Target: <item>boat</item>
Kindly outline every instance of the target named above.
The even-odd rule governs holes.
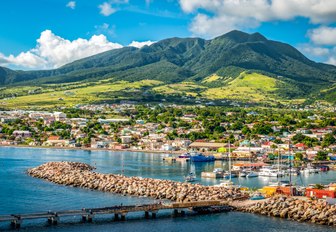
[[[217,173],[221,174],[225,171],[221,168],[215,168],[213,171],[213,173]]]
[[[196,175],[194,173],[190,172],[186,177],[185,175],[185,182],[192,182],[196,181]]]
[[[228,184],[226,183],[232,182],[231,179],[237,177],[237,175],[231,172],[231,154],[230,141],[229,144],[229,171],[225,173],[224,172],[223,178],[228,179],[229,179],[229,181],[225,181],[222,183]]]
[[[274,177],[281,177],[283,176],[283,172],[281,172],[281,171],[269,168],[261,168],[258,174],[259,176]]]
[[[259,176],[257,172],[252,171],[250,172],[245,176],[248,178],[258,177]]]
[[[300,173],[305,174],[310,174],[319,173],[320,169],[316,168],[315,168],[309,164],[307,167],[301,170],[300,169]]]
[[[286,173],[286,174],[294,176],[296,176],[300,175],[300,172],[296,169],[288,169]]]
[[[248,174],[244,171],[240,171],[242,172],[239,172],[239,177],[246,177],[247,175]]]
[[[201,153],[194,153],[196,154],[191,154],[190,156],[190,160],[193,162],[211,162],[215,161],[215,160],[214,156],[206,156]]]
[[[223,175],[223,178],[228,179],[235,178],[238,176],[236,174],[227,172]]]
[[[186,176],[185,177],[185,182],[192,182],[196,181],[196,171],[195,166],[193,162],[190,162],[189,171],[188,175]]]
[[[178,156],[178,158],[183,159],[189,159],[190,157],[190,153],[185,153],[183,154]]]
[[[280,180],[282,181],[270,182],[269,182],[268,186],[273,187],[283,186],[282,187],[290,186],[290,182],[286,180]]]
[[[176,157],[172,156],[174,155],[169,154],[168,156],[163,158],[164,161],[175,162],[176,161]]]
[[[221,181],[220,184],[216,185],[213,186],[217,187],[232,188],[237,187],[231,180],[227,180],[225,181]]]
[[[250,200],[261,200],[266,198],[260,193],[257,193],[253,194],[250,198]]]

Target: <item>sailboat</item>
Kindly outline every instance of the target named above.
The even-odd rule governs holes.
[[[250,166],[249,173],[245,176],[248,178],[258,177],[258,173],[253,171],[252,172],[252,168],[251,163],[252,163],[251,156],[250,148],[251,144],[249,140],[249,147],[250,161]]]
[[[229,188],[239,187],[241,186],[236,186],[232,181],[232,177],[236,177],[236,175],[233,175],[231,172],[231,155],[230,140],[229,143],[229,172],[227,176],[227,177],[224,174],[224,178],[227,178],[230,180],[227,180],[221,181],[221,183],[217,185],[214,186],[218,187],[222,187]]]

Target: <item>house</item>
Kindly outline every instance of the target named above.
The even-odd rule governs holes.
[[[121,118],[117,119],[119,118],[111,119],[100,119],[102,118],[98,119],[98,122],[102,124],[118,123],[128,122],[131,120],[127,119],[123,119]]]
[[[189,148],[198,150],[211,151],[217,151],[218,149],[222,147],[226,147],[226,144],[224,143],[205,142],[194,142],[189,145]]]
[[[132,136],[120,136],[120,137],[122,144],[128,144],[132,142]]]
[[[14,131],[13,131],[12,135],[16,137],[28,138],[32,136],[31,132],[30,131],[26,131],[16,130]]]
[[[54,112],[53,114],[56,121],[61,121],[65,119],[66,119],[66,114],[62,112]]]
[[[298,143],[294,145],[295,148],[299,150],[304,150],[308,147],[303,143]]]

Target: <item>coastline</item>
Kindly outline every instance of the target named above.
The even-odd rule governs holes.
[[[46,146],[40,146],[20,145],[6,145],[0,144],[0,148],[3,147],[23,148],[27,148],[46,149],[50,149],[59,150],[57,149],[66,150],[72,150],[91,151],[100,151],[119,152],[129,152],[148,153],[167,154],[176,154],[176,155],[185,153],[187,151],[171,151],[151,150],[143,150],[125,149],[121,150],[119,149],[109,149],[103,148],[79,147],[66,147]]]

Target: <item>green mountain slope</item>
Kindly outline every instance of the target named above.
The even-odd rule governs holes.
[[[238,31],[233,31],[211,40],[206,40],[198,38],[176,38],[166,39],[140,49],[132,47],[126,47],[109,51],[79,60],[54,70],[32,71],[15,71],[0,67],[0,86],[14,86],[30,85],[39,86],[64,83],[94,83],[98,81],[107,79],[109,83],[120,81],[126,81],[131,82],[145,80],[155,80],[160,81],[167,85],[185,82],[193,82],[208,88],[222,88],[230,83],[229,78],[238,78],[242,72],[258,73],[269,77],[277,83],[277,88],[271,93],[275,96],[282,98],[305,98],[309,96],[324,97],[330,98],[330,93],[325,91],[336,82],[336,67],[311,61],[290,45],[274,41],[268,40],[259,33],[249,34]],[[223,80],[205,82],[203,79],[213,75],[221,76]],[[209,93],[203,96],[214,96]]]

